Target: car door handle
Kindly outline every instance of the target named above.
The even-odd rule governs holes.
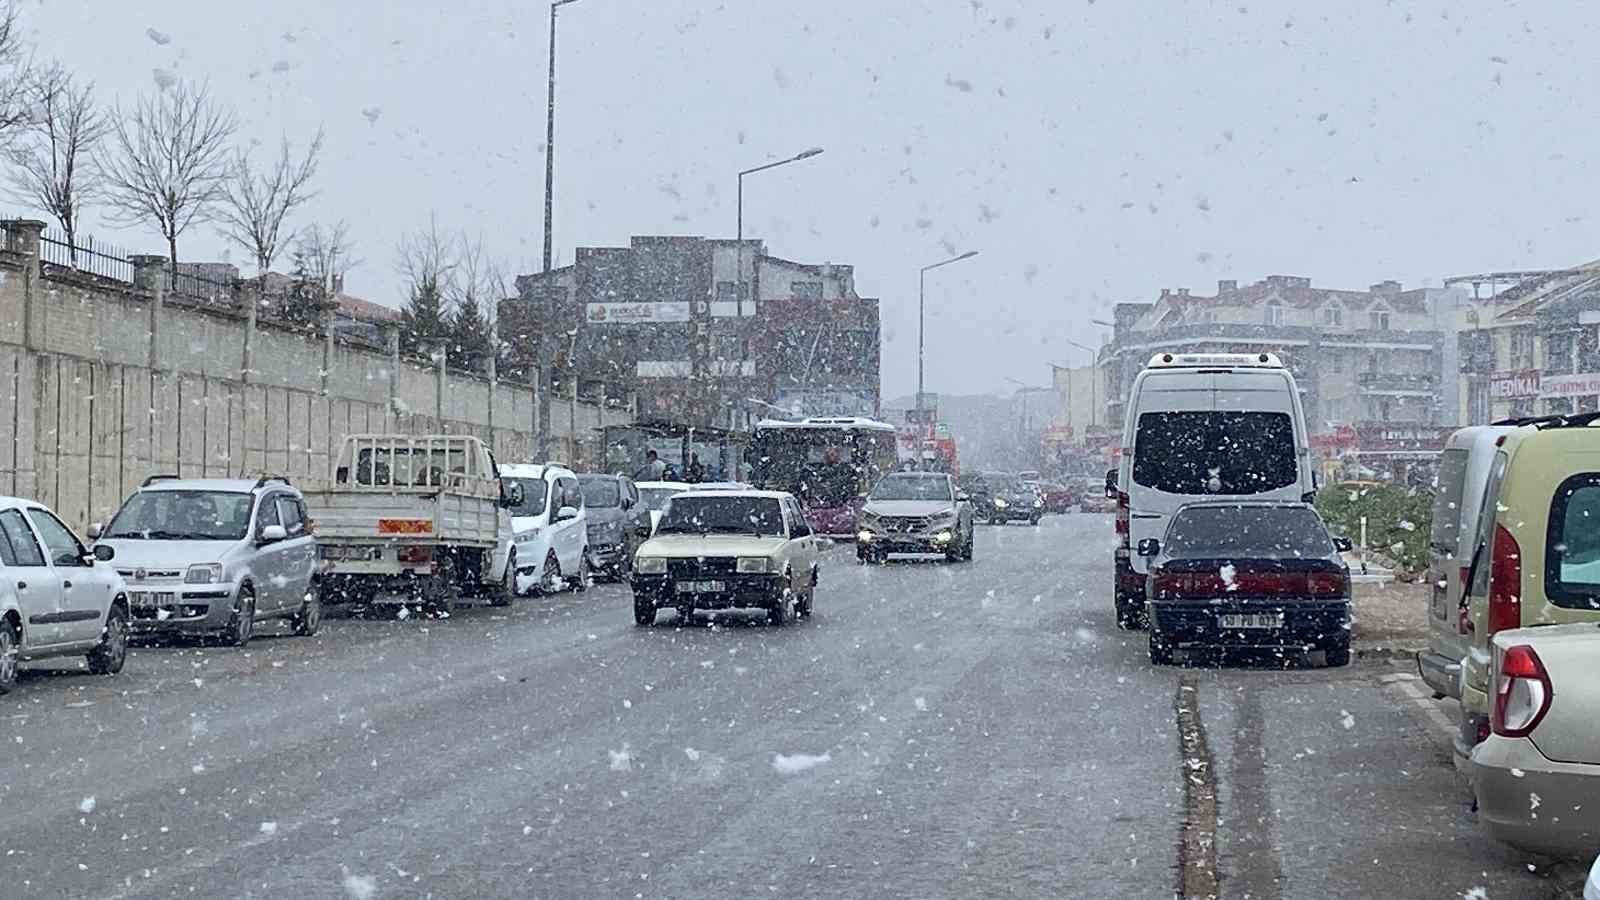
[[[17,588],[20,590],[25,590],[29,587],[26,582],[19,581],[17,584]]]
[[[69,580],[63,580],[62,585],[63,589],[70,589],[74,584]]]

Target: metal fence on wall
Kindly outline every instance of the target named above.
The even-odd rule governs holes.
[[[133,280],[133,267],[127,253],[121,248],[97,241],[91,236],[80,238],[76,247],[67,241],[64,235],[58,232],[47,230],[41,235],[40,256],[42,262],[65,268],[131,284]]]

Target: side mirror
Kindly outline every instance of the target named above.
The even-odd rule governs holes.
[[[99,522],[93,522],[88,528],[86,534],[91,540],[95,540],[99,539],[103,532],[103,525]]]
[[[1113,468],[1107,471],[1105,477],[1105,496],[1109,499],[1118,499],[1119,490],[1118,477],[1118,470]]]
[[[1352,541],[1349,537],[1341,536],[1336,536],[1332,539],[1337,552],[1343,553],[1352,552],[1354,546]]]
[[[115,548],[109,545],[97,545],[92,548],[91,553],[94,559],[101,562],[109,562],[115,557]]]
[[[555,521],[559,522],[574,519],[578,516],[578,508],[571,506],[561,506],[556,513]]]
[[[632,508],[633,502],[631,498],[626,496],[623,496],[620,501],[621,510],[628,510]]]
[[[267,525],[259,531],[258,543],[265,544],[281,541],[287,539],[287,533],[285,528],[281,525]]]
[[[511,482],[505,489],[502,501],[502,506],[507,508],[518,507],[524,503],[525,499],[525,493],[522,484],[515,482]]]
[[[1151,538],[1146,538],[1139,541],[1137,547],[1138,555],[1142,557],[1153,557],[1159,555],[1161,546],[1159,539]]]

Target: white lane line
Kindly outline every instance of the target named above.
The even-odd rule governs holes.
[[[1403,701],[1408,701],[1424,720],[1424,724],[1431,725],[1446,743],[1452,745],[1458,725],[1449,718],[1432,697],[1431,693],[1419,688],[1415,678],[1389,680],[1385,682],[1385,687]]]

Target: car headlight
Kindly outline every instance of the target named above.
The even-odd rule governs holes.
[[[1007,508],[1009,504],[1004,498],[996,498],[994,501],[994,507],[1002,509]]]
[[[859,541],[866,542],[872,541],[875,537],[873,532],[864,529],[859,531],[857,537]]]
[[[635,558],[633,566],[635,572],[639,574],[656,575],[666,573],[667,563],[666,558],[640,556]]]
[[[1035,499],[1034,504],[1035,507],[1043,507],[1043,499]]]
[[[187,569],[184,583],[193,584],[207,584],[218,583],[223,580],[223,567],[221,563],[194,564]]]
[[[771,561],[769,557],[738,557],[736,567],[736,572],[744,574],[763,574],[770,571]]]
[[[516,533],[515,540],[518,543],[528,543],[537,540],[542,530],[536,526]]]

